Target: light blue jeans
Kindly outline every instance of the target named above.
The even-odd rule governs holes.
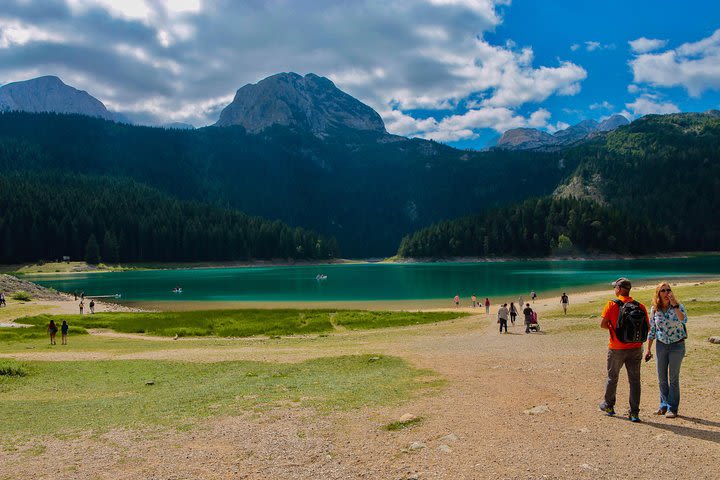
[[[660,395],[660,408],[666,408],[674,413],[678,412],[680,400],[680,383],[679,379],[681,363],[685,354],[685,342],[678,342],[667,345],[657,340],[656,344],[657,366]]]

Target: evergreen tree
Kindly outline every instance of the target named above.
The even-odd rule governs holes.
[[[91,234],[87,242],[85,250],[85,260],[88,264],[95,265],[100,264],[100,249],[96,238],[94,234]]]
[[[103,241],[103,246],[102,257],[106,263],[118,263],[119,259],[119,246],[115,237],[111,231],[106,231]]]

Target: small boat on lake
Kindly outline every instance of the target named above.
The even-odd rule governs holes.
[[[182,287],[178,287],[180,286],[173,288],[172,292],[178,294],[183,292],[183,291]]]
[[[327,275],[323,274],[319,274],[316,276],[316,280],[320,281],[321,280],[326,280],[328,278]]]

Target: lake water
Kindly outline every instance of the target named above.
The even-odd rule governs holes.
[[[297,302],[447,299],[457,294],[467,299],[473,293],[482,298],[525,292],[525,299],[531,290],[546,292],[571,291],[591,287],[610,288],[609,283],[621,276],[626,276],[638,284],[664,279],[676,281],[685,277],[720,277],[720,255],[673,259],[565,261],[523,261],[468,263],[370,264],[344,264],[338,265],[187,269],[56,275],[24,276],[29,280],[65,292],[84,291],[86,296],[120,294],[123,301],[238,301]],[[171,292],[177,285],[184,291],[178,294]],[[325,280],[316,280],[318,274],[328,275]]]

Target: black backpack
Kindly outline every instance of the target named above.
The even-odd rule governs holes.
[[[641,343],[646,341],[649,330],[646,313],[640,306],[639,302],[635,301],[624,303],[619,300],[613,300],[619,306],[619,312],[615,334],[617,339],[623,343]]]

